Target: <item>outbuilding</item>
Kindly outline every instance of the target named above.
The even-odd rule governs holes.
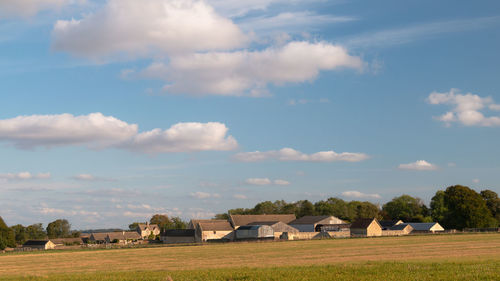
[[[400,225],[410,225],[413,229],[412,233],[429,233],[444,232],[445,230],[440,224],[436,222],[426,223],[415,223],[411,222],[413,223],[404,223]]]
[[[272,227],[268,225],[247,225],[243,226],[240,226],[236,231],[236,239],[239,240],[273,240],[274,238],[274,231]]]
[[[382,234],[382,228],[380,224],[376,218],[360,218],[353,223],[350,228],[352,237],[353,236],[367,236],[365,237],[381,236]]]
[[[316,227],[319,225],[345,224],[346,222],[334,216],[304,216],[289,223],[289,225],[297,229],[301,232],[317,232],[321,231]]]
[[[46,250],[55,249],[55,245],[52,241],[48,240],[29,240],[25,242],[22,247],[26,249],[31,249]]]
[[[276,222],[256,222],[248,224],[251,225],[266,225],[270,226],[273,230],[275,239],[279,239],[280,238],[282,234],[286,232],[291,234],[293,233],[297,233],[300,231],[299,230],[289,225],[279,221],[274,221]]]
[[[195,229],[195,238],[196,242],[232,241],[234,238],[234,230],[229,222],[225,220],[191,220],[188,229]]]
[[[166,244],[187,243],[195,243],[196,241],[195,229],[170,229],[161,234],[161,238],[162,242]]]
[[[252,223],[259,222],[274,222],[278,221],[282,222],[286,224],[291,224],[289,223],[297,218],[294,214],[264,214],[262,215],[229,215],[229,220],[234,229],[238,229],[241,226],[248,225]]]

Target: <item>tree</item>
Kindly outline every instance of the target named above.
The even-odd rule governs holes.
[[[139,223],[137,222],[135,222],[129,225],[129,229],[132,231],[136,231],[138,227]]]
[[[460,229],[467,228],[474,228],[493,227],[497,224],[486,204],[486,201],[476,192],[468,187],[459,185],[458,185],[448,187],[445,191],[444,201],[448,211],[443,220],[444,228]]]
[[[21,245],[19,244],[24,244],[28,239],[28,235],[24,226],[20,224],[19,224],[11,227],[14,233],[15,239],[16,244]]]
[[[1,216],[0,218],[0,250],[2,250],[6,248],[7,247],[14,247],[16,246],[15,237],[14,231],[6,225]]]
[[[41,223],[36,223],[38,224],[29,225],[31,226],[26,227],[26,232],[28,239],[36,239],[34,240],[40,239],[44,239],[48,236],[47,235]]]
[[[431,214],[432,219],[437,222],[442,223],[444,220],[448,211],[448,209],[445,203],[445,192],[441,190],[439,190],[431,200],[430,204]]]
[[[378,206],[370,202],[350,201],[352,202],[347,203],[347,209],[346,220],[353,222],[357,219],[360,218],[375,218],[380,219],[380,211]]]
[[[300,200],[302,201],[298,201],[297,204],[298,209],[296,211],[296,216],[299,217],[314,215],[315,215],[314,205],[309,201],[307,200]]]
[[[393,198],[390,202],[386,203],[383,207],[383,209],[388,215],[392,219],[397,219],[402,220],[406,222],[422,222],[428,214],[428,210],[427,208],[421,199],[413,197],[409,195],[401,195],[403,196]]]
[[[46,229],[48,237],[51,238],[66,238],[71,236],[70,233],[70,229],[71,227],[69,223],[66,219],[59,219],[50,223],[49,223]]]
[[[493,191],[489,190],[484,190],[480,192],[481,197],[485,200],[487,208],[489,209],[491,214],[493,218],[495,218],[497,222],[497,226],[500,226],[500,198],[499,198],[497,193]]]
[[[182,219],[178,217],[174,217],[172,218],[173,228],[176,229],[186,229],[187,227],[187,223],[182,220]]]

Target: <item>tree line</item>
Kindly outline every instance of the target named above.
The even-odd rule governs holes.
[[[403,195],[394,198],[382,206],[365,201],[347,201],[333,197],[313,203],[307,200],[302,200],[290,203],[280,200],[274,202],[268,201],[260,202],[252,208],[244,208],[230,209],[227,213],[215,215],[215,219],[228,219],[228,214],[294,214],[299,218],[308,215],[322,215],[335,216],[348,222],[353,222],[359,218],[374,218],[386,220],[402,220],[406,222],[438,222],[447,229],[452,229],[500,227],[500,200],[496,192],[489,190],[484,190],[479,193],[465,186],[455,185],[436,192],[431,201],[428,208],[420,198],[407,195]]]
[[[72,231],[70,223],[65,219],[59,219],[49,223],[44,230],[42,223],[38,223],[26,226],[19,224],[9,227],[5,223],[0,216],[0,251],[8,247],[15,247],[24,243],[28,240],[38,240],[50,238],[50,239],[57,238],[79,237],[80,233],[77,231]]]

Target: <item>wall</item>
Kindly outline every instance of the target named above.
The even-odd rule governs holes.
[[[222,240],[220,239],[228,240],[232,241],[234,238],[234,231],[203,231],[202,236],[202,241],[204,242],[208,240]]]
[[[406,231],[400,230],[382,230],[382,236],[398,236],[407,235],[408,233],[404,232]]]
[[[381,236],[382,234],[382,230],[380,226],[375,222],[372,222],[368,227],[367,231],[367,235],[368,237],[375,236]]]
[[[281,236],[280,238],[284,240],[305,240],[318,239],[339,238],[346,238],[350,237],[350,233],[349,231],[346,231],[342,232],[304,232],[292,233],[284,232]]]
[[[186,243],[195,243],[195,237],[193,236],[189,237],[185,237],[167,236],[162,236],[162,239],[163,243],[167,244]]]

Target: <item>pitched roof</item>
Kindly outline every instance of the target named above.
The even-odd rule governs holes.
[[[415,231],[432,231],[430,230],[434,227],[438,229],[435,230],[444,230],[444,229],[439,223],[435,222],[430,222],[432,223],[405,223],[400,225],[411,225]]]
[[[247,225],[254,222],[261,222],[280,221],[287,224],[296,219],[295,215],[293,214],[271,214],[269,215],[230,215],[230,219],[234,226],[240,226]]]
[[[341,221],[343,221],[334,216],[304,216],[289,223],[289,224],[294,225],[302,225],[315,224],[319,223],[324,220],[329,219]]]
[[[233,228],[229,222],[225,220],[192,220],[191,223],[195,228],[199,225],[202,231],[231,231],[234,229]]]
[[[156,224],[139,223],[138,226],[142,231],[149,229],[151,231],[155,228],[159,229],[158,225]]]
[[[384,228],[390,228],[398,224],[403,223],[401,220],[383,220],[379,221],[380,225]]]
[[[104,241],[106,238],[108,234],[109,233],[93,233],[92,232],[91,237],[93,236],[94,240],[99,241]]]
[[[410,232],[415,229],[409,224],[402,223],[402,224],[395,225],[389,228],[389,230],[403,230],[407,228]]]
[[[352,224],[351,225],[351,229],[367,229],[374,220],[381,228],[380,224],[376,218],[361,218],[357,220]]]
[[[50,241],[48,240],[30,240],[26,241],[23,245],[24,246],[44,246]]]
[[[279,221],[277,222],[255,222],[248,224],[248,226],[259,225],[267,225],[272,227],[275,232],[287,232],[294,233],[299,232],[299,230],[289,225]]]
[[[142,237],[138,232],[134,231],[127,231],[123,233],[125,239],[142,239]]]
[[[79,243],[83,243],[83,242],[82,238],[58,238],[54,239],[49,239],[55,244],[68,244]]]

